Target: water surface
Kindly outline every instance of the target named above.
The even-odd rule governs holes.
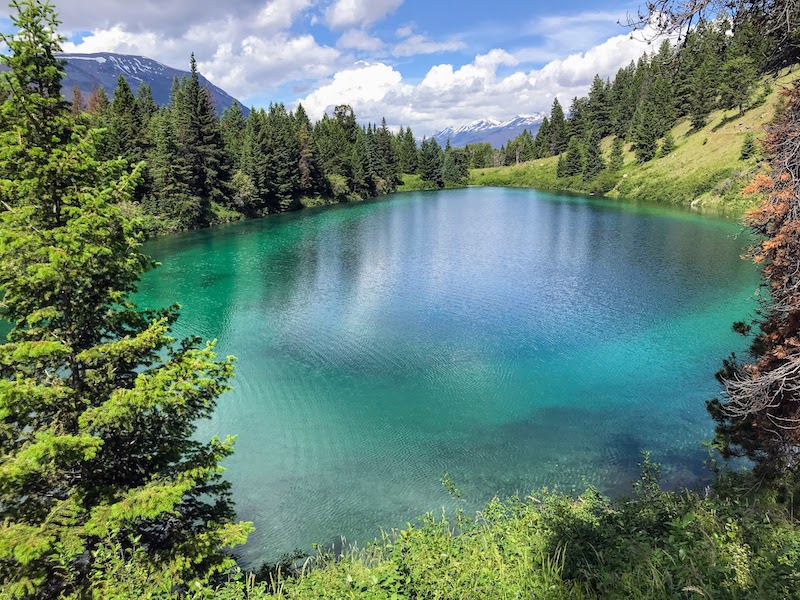
[[[703,403],[719,391],[713,377],[723,358],[744,345],[729,325],[753,314],[757,271],[739,258],[747,242],[738,224],[664,210],[524,190],[469,189],[435,193],[402,194],[378,201],[302,212],[156,240],[145,247],[163,266],[146,277],[137,301],[154,309],[178,300],[184,307],[176,332],[219,339],[219,352],[239,357],[235,390],[222,397],[214,420],[201,426],[201,436],[238,434],[235,456],[227,462],[240,518],[254,521],[258,529],[242,554],[250,564],[317,543],[330,544],[343,534],[351,541],[366,541],[427,511],[451,504],[439,478],[447,470],[474,508],[494,495],[557,486],[568,489],[593,484],[607,491],[625,490],[636,473],[640,450],[651,449],[671,480],[690,480],[702,473],[702,443],[713,431]]]

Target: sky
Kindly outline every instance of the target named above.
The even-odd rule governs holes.
[[[176,68],[188,68],[190,52],[194,52],[202,75],[249,106],[266,107],[272,102],[283,102],[293,108],[300,101],[314,119],[338,104],[351,104],[360,121],[379,122],[383,116],[391,126],[410,125],[417,136],[429,135],[441,129],[485,118],[504,120],[520,114],[548,112],[555,96],[566,106],[574,96],[585,94],[596,72],[605,78],[653,47],[618,23],[635,13],[639,2],[572,0],[558,2],[466,0],[136,0],[54,0],[62,22],[61,32],[68,37],[65,52],[114,52],[143,55]],[[0,9],[0,28],[8,29],[7,9]]]

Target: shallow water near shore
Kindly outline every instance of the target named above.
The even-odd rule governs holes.
[[[331,544],[344,534],[350,542],[364,542],[427,511],[454,506],[439,479],[448,471],[473,510],[493,496],[557,486],[567,490],[593,484],[610,493],[628,489],[643,450],[650,449],[671,482],[692,481],[702,476],[703,442],[713,431],[703,403],[720,392],[713,376],[725,356],[745,351],[747,341],[730,331],[732,322],[753,317],[758,279],[756,268],[739,258],[749,241],[738,223],[662,209],[519,189],[474,188],[450,191],[400,194],[376,201],[311,210],[158,239],[147,243],[144,249],[164,265],[146,276],[136,300],[141,307],[156,308],[178,301],[184,306],[175,333],[218,340],[218,353],[239,357],[234,389],[221,398],[214,419],[201,424],[199,436],[238,434],[235,456],[226,461],[239,516],[258,528],[240,554],[248,566],[315,543]]]

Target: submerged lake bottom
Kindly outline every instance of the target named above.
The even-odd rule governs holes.
[[[638,473],[642,450],[650,450],[670,482],[692,482],[703,475],[704,443],[714,432],[704,402],[720,393],[714,375],[730,352],[744,353],[746,341],[731,331],[731,323],[754,316],[758,273],[740,257],[749,240],[739,224],[670,210],[526,190],[477,188],[462,190],[400,194],[376,201],[311,210],[154,240],[144,250],[164,264],[145,278],[136,300],[141,307],[156,308],[179,302],[184,306],[174,334],[218,340],[218,354],[238,356],[234,390],[221,397],[214,419],[200,424],[199,438],[237,434],[236,454],[226,462],[239,517],[254,522],[257,529],[240,553],[245,565],[254,566],[295,550],[347,541],[363,543],[426,512],[454,506],[440,479],[448,472],[474,511],[495,495],[526,494],[543,487],[581,490],[590,484],[608,492],[626,491]]]

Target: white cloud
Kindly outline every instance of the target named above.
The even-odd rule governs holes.
[[[335,29],[357,26],[367,26],[380,20],[395,10],[402,4],[404,0],[337,0],[326,9],[325,16],[328,24]]]
[[[293,36],[283,33],[265,37],[249,36],[237,45],[221,44],[211,59],[207,61],[199,61],[199,70],[210,80],[230,93],[244,97],[252,95],[256,91],[272,88],[286,82],[327,77],[335,70],[335,66],[341,55],[337,49],[319,45],[311,35]]]
[[[187,69],[190,53],[195,52],[200,70],[210,81],[246,102],[250,97],[267,95],[284,83],[327,77],[344,64],[341,51],[318,43],[312,35],[292,33],[290,29],[313,6],[313,0],[235,0],[225,5],[238,7],[241,12],[229,12],[226,17],[217,4],[214,13],[205,11],[211,3],[179,0],[165,4],[163,19],[173,19],[169,27],[151,21],[149,10],[153,0],[141,0],[143,24],[128,14],[125,6],[114,0],[102,10],[105,14],[121,18],[121,22],[105,27],[95,27],[91,34],[78,43],[64,43],[65,52],[87,53],[104,51],[144,55],[174,67]],[[187,7],[195,4],[199,7],[195,14],[183,21],[177,18]],[[69,12],[74,0],[64,0]],[[184,26],[175,30],[176,18]]]
[[[390,66],[380,63],[358,62],[350,68],[340,71],[334,75],[333,79],[320,87],[304,98],[301,102],[312,117],[320,118],[324,112],[339,104],[349,104],[354,107],[378,103],[391,94],[406,93],[412,88],[402,83],[402,75]]]
[[[412,28],[408,26],[398,29],[397,36],[403,39],[392,48],[392,55],[400,57],[405,57],[446,52],[457,51],[465,48],[467,46],[462,41],[455,39],[437,41],[431,39],[425,35],[414,33]]]
[[[391,125],[410,125],[417,135],[430,134],[451,125],[457,125],[481,118],[507,119],[521,113],[548,112],[555,96],[567,107],[574,96],[585,95],[596,72],[605,77],[613,77],[617,70],[637,58],[649,48],[625,34],[611,38],[587,51],[549,62],[539,70],[505,72],[521,64],[517,55],[500,49],[476,56],[473,61],[457,68],[450,64],[434,65],[419,83],[412,85],[404,81],[400,72],[388,65],[380,63],[361,63],[341,71],[302,100],[309,113],[318,118],[335,104],[345,103],[352,105],[360,119],[378,122],[384,115]]]
[[[384,43],[378,38],[370,36],[366,31],[359,29],[351,29],[342,34],[337,41],[337,47],[345,49],[362,50],[360,51],[376,52],[384,49]]]
[[[265,33],[264,29],[277,31],[288,29],[300,14],[311,6],[311,0],[268,0],[258,13],[255,23]]]

